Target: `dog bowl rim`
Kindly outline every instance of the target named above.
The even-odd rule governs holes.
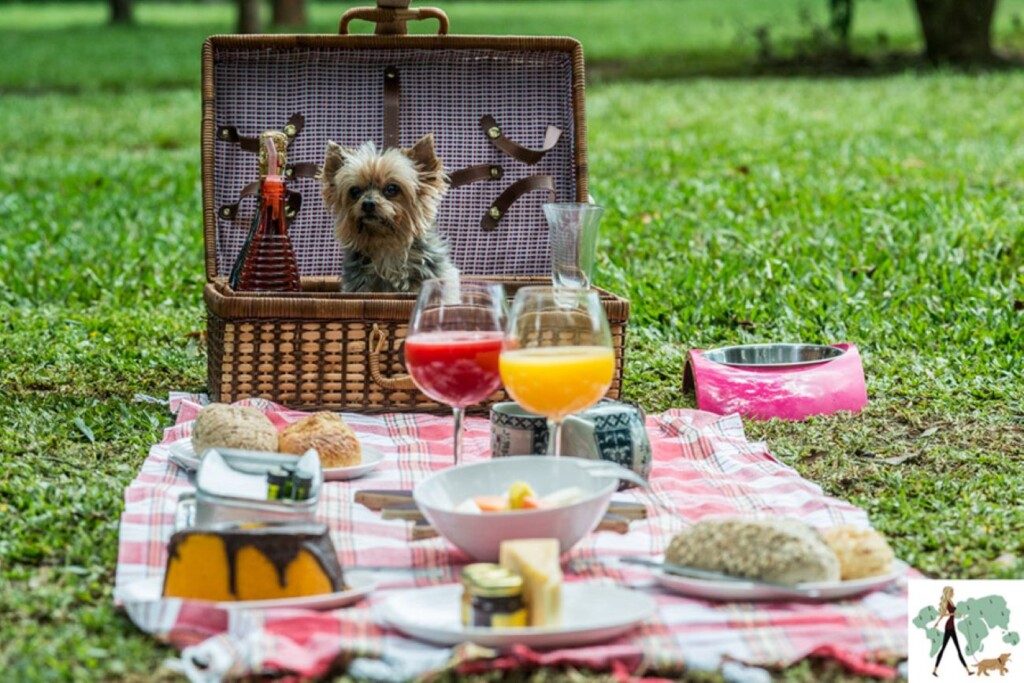
[[[761,344],[733,345],[709,350],[702,353],[703,357],[714,363],[731,367],[752,368],[772,368],[795,367],[828,363],[841,357],[846,353],[845,349],[836,346],[825,344],[791,343],[764,343]],[[737,349],[777,348],[775,347],[789,347],[803,349],[807,348],[821,350],[827,356],[819,359],[780,363],[749,363],[729,362],[719,359],[730,351]]]

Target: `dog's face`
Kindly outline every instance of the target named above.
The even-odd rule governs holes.
[[[343,247],[371,254],[407,249],[414,239],[432,227],[440,200],[446,188],[446,180],[442,166],[434,151],[433,136],[428,134],[409,149],[388,149],[380,153],[370,141],[356,149],[343,148],[332,141],[328,143],[324,165],[320,176],[323,197],[336,220],[336,234]]]
[[[1010,653],[1005,653],[1000,655],[998,659],[1000,663],[1005,665],[1007,661],[1008,661],[1010,657]]]

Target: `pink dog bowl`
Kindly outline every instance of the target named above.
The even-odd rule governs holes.
[[[724,415],[738,413],[752,419],[765,420],[773,418],[801,420],[814,415],[823,415],[841,411],[858,412],[867,404],[866,386],[861,358],[855,344],[820,346],[797,344],[774,344],[731,347],[709,351],[691,350],[684,374],[683,390],[695,392],[699,409]]]

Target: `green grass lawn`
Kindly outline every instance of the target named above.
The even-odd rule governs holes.
[[[1022,73],[966,76],[944,72],[863,78],[794,79],[698,78],[652,83],[604,78],[587,93],[593,193],[610,208],[603,226],[598,282],[633,299],[626,393],[650,411],[693,403],[678,390],[685,351],[741,341],[856,341],[864,354],[871,404],[863,415],[821,418],[802,423],[747,423],[748,433],[829,491],[866,508],[901,556],[926,573],[944,577],[1023,577],[1024,477],[1024,278]],[[103,6],[0,6],[5,59],[0,64],[0,532],[0,667],[6,680],[148,680],[168,653],[141,635],[110,605],[122,491],[169,419],[164,408],[133,401],[133,395],[204,389],[205,359],[194,334],[204,326],[198,142],[198,48],[205,34],[231,30],[231,12],[223,6],[174,7],[142,3],[139,29],[102,29]],[[643,22],[625,0],[591,3],[445,3],[457,30],[580,35],[595,62],[629,64],[629,74],[678,58],[695,74],[704,63],[745,73],[750,46],[733,51],[738,26],[777,17],[794,41],[802,34],[796,2],[759,3],[652,0],[670,19]],[[886,25],[895,43],[914,46],[909,2],[860,2],[859,41]],[[1002,2],[999,39],[1013,43],[1012,16],[1024,3]],[[828,680],[835,670],[801,666],[785,674],[788,680]],[[314,5],[316,29],[329,31],[341,5]],[[641,31],[617,31],[626,15]]]

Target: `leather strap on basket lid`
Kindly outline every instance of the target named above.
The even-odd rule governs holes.
[[[408,35],[408,22],[429,19],[435,19],[439,22],[438,35],[446,35],[449,30],[449,21],[447,16],[441,9],[432,7],[409,8],[411,0],[377,0],[377,7],[350,8],[343,14],[339,23],[339,35],[349,35],[348,26],[355,19],[369,21],[375,24],[375,35]]]
[[[248,152],[257,153],[261,152],[259,137],[242,136],[235,126],[220,126],[217,131],[217,138],[227,143],[238,144],[241,149]],[[304,115],[295,112],[288,120],[282,131],[287,138],[289,145],[304,128]]]
[[[396,375],[389,378],[384,377],[381,371],[380,364],[381,360],[380,356],[388,342],[388,336],[385,330],[381,329],[378,324],[374,324],[368,340],[369,357],[368,361],[370,376],[374,383],[386,390],[413,390],[417,388],[410,375],[406,374]]]
[[[399,73],[396,66],[387,66],[384,72],[383,103],[383,144],[385,149],[399,147],[399,122],[400,92]]]
[[[490,164],[481,164],[454,171],[449,174],[449,187],[454,188],[473,183],[488,180],[486,181],[498,180],[502,178],[504,174],[504,170],[501,166]]]
[[[492,145],[509,156],[526,164],[531,165],[538,163],[558,142],[562,133],[560,129],[554,126],[547,127],[543,144],[540,149],[533,149],[527,148],[507,138],[496,120],[491,115],[485,115],[480,120],[480,127]]]
[[[261,145],[259,136],[253,137],[241,136],[235,126],[222,126],[218,131],[218,138],[230,144],[237,144],[244,151],[258,154],[259,176],[265,175],[267,162],[264,149]],[[300,113],[293,113],[281,132],[269,131],[264,135],[273,135],[280,159],[287,159],[287,149],[304,128],[304,116]],[[224,220],[235,220],[241,203],[245,197],[260,195],[260,181],[256,180],[243,187],[236,202],[218,207],[217,216]],[[285,163],[283,172],[286,179],[301,178],[315,178],[320,169],[318,165],[306,162],[294,163]],[[301,194],[290,190],[286,193],[285,210],[286,216],[289,220],[295,217],[301,207]]]
[[[553,201],[555,197],[555,188],[553,176],[547,175],[535,175],[523,178],[509,186],[492,204],[482,219],[481,224],[482,229],[486,231],[494,230],[509,208],[519,197],[528,192],[539,190],[548,191]]]
[[[218,210],[218,217],[224,220],[234,220],[237,216],[241,201],[246,197],[259,195],[261,185],[260,181],[254,181],[244,187],[239,194],[239,199],[235,203],[222,205]],[[285,206],[285,216],[290,220],[294,218],[298,213],[302,204],[302,197],[300,193],[289,190],[286,191]]]

